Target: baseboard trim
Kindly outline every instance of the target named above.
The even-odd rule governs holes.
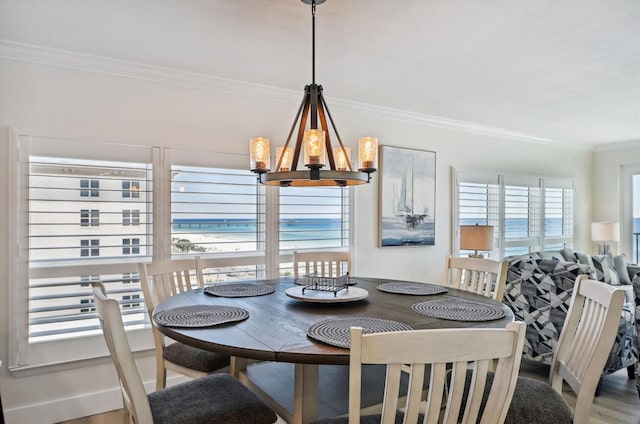
[[[12,408],[6,408],[4,413],[6,424],[52,424],[107,412],[122,408],[122,395],[118,386],[109,389],[51,401]],[[168,377],[168,385],[174,385],[189,379],[179,375]],[[155,391],[155,380],[144,383],[147,392]]]

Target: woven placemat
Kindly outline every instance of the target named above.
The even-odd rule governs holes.
[[[387,282],[381,284],[376,287],[379,291],[398,294],[419,295],[432,295],[445,293],[449,292],[447,288],[440,286],[422,283],[410,282]]]
[[[267,295],[275,292],[275,288],[273,286],[247,283],[238,283],[234,284],[213,285],[205,287],[204,292],[210,295],[222,297],[249,297]]]
[[[238,307],[215,305],[192,305],[172,308],[154,314],[153,318],[156,323],[169,327],[204,327],[213,326],[229,322],[240,321],[249,317],[248,311]]]
[[[365,334],[395,331],[405,331],[412,330],[411,326],[395,321],[375,318],[363,317],[344,317],[346,318],[329,319],[318,322],[312,325],[307,334],[309,337],[327,344],[339,347],[346,348],[350,348],[350,327],[355,326],[362,327]]]
[[[471,301],[452,298],[447,298],[423,302],[412,305],[412,309],[416,312],[425,316],[448,320],[461,321],[489,321],[499,319],[505,317],[505,313],[501,306]]]

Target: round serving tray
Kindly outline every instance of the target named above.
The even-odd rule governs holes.
[[[316,303],[339,303],[359,301],[368,297],[368,292],[366,289],[350,286],[335,293],[328,291],[322,291],[307,289],[303,291],[304,286],[294,286],[296,287],[291,287],[286,290],[286,295],[297,300]]]

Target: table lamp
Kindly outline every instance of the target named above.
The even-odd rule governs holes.
[[[598,242],[598,254],[602,255],[611,254],[610,242],[615,241],[619,241],[619,222],[593,222],[591,226],[592,241]]]
[[[484,258],[484,254],[478,254],[478,251],[493,251],[494,231],[494,227],[487,225],[460,225],[460,250],[472,250],[476,252],[473,254],[469,254],[469,257],[478,258]]]

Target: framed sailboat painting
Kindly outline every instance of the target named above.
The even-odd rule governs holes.
[[[435,152],[387,146],[380,146],[381,171],[380,182],[379,208],[380,218],[380,247],[395,246],[412,246],[435,245],[435,184],[436,156]]]

